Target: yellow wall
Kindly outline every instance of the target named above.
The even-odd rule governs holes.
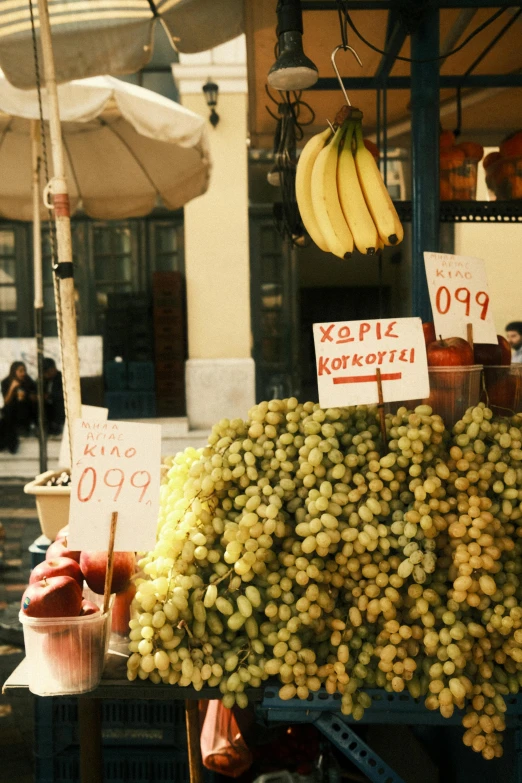
[[[469,223],[471,224],[455,224],[455,253],[484,259],[486,267],[489,287],[497,333],[503,334],[507,323],[514,320],[522,320],[522,224],[491,223],[487,224]],[[480,166],[478,177],[477,199],[484,200],[488,198],[483,167]],[[486,154],[491,150],[486,149]]]
[[[217,110],[221,120],[214,130],[209,123],[208,133],[212,161],[211,182],[207,193],[186,205],[184,222],[185,244],[185,264],[187,288],[189,359],[245,358],[251,355],[250,301],[250,274],[248,224],[247,127],[247,94],[219,94]],[[183,105],[204,116],[208,116],[209,110],[202,95],[183,95]]]

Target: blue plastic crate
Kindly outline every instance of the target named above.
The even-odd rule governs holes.
[[[154,391],[155,383],[155,370],[153,362],[137,362],[133,361],[128,363],[128,372],[127,376],[128,380],[128,389],[133,390]]]
[[[103,748],[103,780],[107,783],[189,783],[188,757],[186,751],[176,751],[159,748],[148,750],[138,750],[126,747]],[[79,749],[75,748],[51,757],[35,759],[35,783],[76,783],[80,780]]]
[[[45,536],[41,535],[29,546],[28,550],[30,554],[30,563],[31,571],[39,564],[45,560],[47,550],[52,542]]]
[[[109,419],[121,420],[126,419],[154,417],[156,412],[156,400],[154,392],[136,391],[127,391],[123,392],[109,391],[105,393],[105,405],[109,410]]]
[[[185,710],[182,702],[172,701],[114,699],[116,700],[102,702],[102,741],[104,746],[123,745],[137,747],[161,746],[181,750],[186,746]],[[58,697],[51,698],[35,697],[34,750],[36,756],[43,757],[57,754],[79,744],[78,725],[78,707],[76,698]]]
[[[127,363],[123,361],[119,362],[115,361],[107,361],[104,365],[104,369],[105,385],[108,390],[115,391],[125,391],[128,387],[128,372]]]
[[[127,746],[138,747],[161,746],[181,750],[186,747],[185,711],[183,703],[178,701],[135,700],[102,701],[102,741],[104,746]],[[36,756],[43,757],[58,754],[79,744],[77,699],[65,697],[44,698],[35,697],[35,740],[34,751]]]

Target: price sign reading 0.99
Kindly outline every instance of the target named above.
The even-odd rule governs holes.
[[[425,251],[424,256],[428,286],[432,308],[436,335],[443,338],[454,337],[467,338],[467,324],[473,324],[473,342],[497,344],[497,338],[495,325],[493,319],[489,292],[484,262],[480,259]]]
[[[118,511],[115,551],[140,551],[154,548],[159,501],[161,446],[161,429],[159,425],[151,425],[111,421],[77,420],[74,425],[73,444],[73,460],[68,545],[76,550],[107,550],[112,511]]]

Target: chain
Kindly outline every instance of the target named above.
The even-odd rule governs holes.
[[[72,423],[68,414],[68,395],[64,359],[62,333],[62,317],[61,294],[56,272],[58,266],[56,244],[56,230],[52,210],[48,208],[49,239],[53,276],[52,274],[56,313],[57,328],[62,372],[62,383],[66,416],[66,422],[69,438],[70,463],[72,468]],[[47,143],[44,122],[39,59],[38,53],[33,4],[33,0],[29,0],[29,6],[31,22],[33,51],[35,70],[35,77],[38,100],[44,170],[46,183],[50,182],[47,148]]]

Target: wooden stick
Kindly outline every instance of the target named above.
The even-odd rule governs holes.
[[[190,783],[203,783],[203,774],[200,739],[199,704],[196,700],[187,700],[185,702],[186,722]]]
[[[387,444],[387,439],[385,419],[384,403],[382,386],[381,373],[380,368],[376,368],[376,375],[378,391],[378,407],[379,411],[381,432],[383,443],[385,449]]]
[[[110,601],[114,562],[114,548],[116,529],[118,517],[118,512],[113,510],[112,514],[108,549],[107,554],[107,566],[104,591],[104,596],[103,611],[105,614],[108,610]]]
[[[467,340],[473,350],[474,345],[473,336],[473,324],[468,322],[467,327]]]

